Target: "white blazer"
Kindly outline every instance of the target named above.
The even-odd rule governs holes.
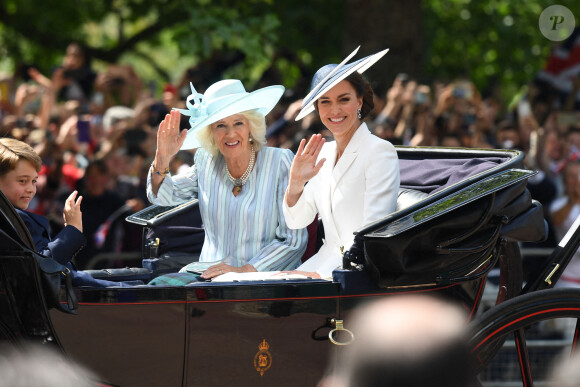
[[[354,240],[354,231],[395,211],[400,182],[399,165],[396,151],[391,143],[372,134],[364,122],[354,134],[340,159],[336,162],[337,151],[335,141],[325,143],[318,158],[326,158],[325,163],[317,175],[307,183],[297,203],[289,208],[284,197],[283,210],[287,225],[291,228],[303,228],[310,224],[317,214],[322,221],[325,235],[324,243],[320,250],[296,270],[316,272],[323,278],[331,279],[333,270],[342,264],[342,251],[348,251]]]

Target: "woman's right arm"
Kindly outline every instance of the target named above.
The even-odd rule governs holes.
[[[292,229],[304,228],[313,221],[318,211],[313,193],[318,190],[312,185],[317,183],[313,182],[309,183],[307,188],[306,183],[316,176],[324,163],[324,158],[316,163],[318,157],[325,141],[320,134],[312,136],[306,147],[304,138],[301,142],[292,163],[290,170],[288,185],[285,191],[282,207],[287,226]]]
[[[187,131],[185,129],[179,134],[179,111],[174,110],[161,122],[158,133],[157,147],[155,159],[151,167],[147,179],[147,197],[151,203],[164,206],[168,206],[183,203],[197,197],[198,187],[196,168],[192,167],[185,172],[175,176],[171,176],[169,172],[169,165],[170,161],[180,149],[185,139]],[[196,152],[196,160],[198,159],[197,154],[201,152]]]
[[[150,180],[152,193],[157,196],[160,187],[165,177],[169,171],[169,164],[171,160],[180,149],[187,135],[187,130],[184,130],[180,133],[179,125],[180,121],[180,112],[176,110],[172,110],[169,114],[166,115],[164,120],[160,123],[157,135],[157,147],[154,161],[151,170],[151,178]]]
[[[314,177],[318,173],[326,159],[322,159],[316,163],[319,154],[325,141],[320,134],[314,134],[305,146],[306,140],[302,139],[291,166],[289,180],[285,198],[288,207],[293,207],[298,201],[302,193],[307,182]]]

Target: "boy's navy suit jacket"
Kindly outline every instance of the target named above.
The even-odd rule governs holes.
[[[93,278],[90,274],[83,271],[76,270],[70,261],[71,261],[86,244],[86,239],[83,233],[75,227],[68,225],[61,230],[53,239],[50,235],[50,226],[47,218],[27,211],[16,209],[17,213],[21,216],[31,235],[36,248],[37,252],[53,259],[69,268],[72,274],[72,282],[73,286],[89,286],[96,287],[127,286],[126,284]]]
[[[16,209],[16,210],[26,225],[31,235],[37,251],[41,254],[52,258],[64,265],[71,261],[76,255],[86,244],[86,239],[83,233],[74,226],[66,226],[52,239],[50,233],[50,226],[47,218],[27,211]]]

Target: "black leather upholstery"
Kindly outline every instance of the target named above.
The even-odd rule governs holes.
[[[85,270],[85,272],[90,274],[94,278],[117,282],[126,281],[139,281],[148,282],[152,277],[152,271],[148,269],[144,268],[138,268],[116,268],[112,269],[90,270]]]

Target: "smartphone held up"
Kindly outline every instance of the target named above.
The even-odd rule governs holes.
[[[78,121],[77,122],[77,138],[80,143],[90,143],[91,141],[91,125],[90,120],[89,120],[84,117],[79,117]]]

